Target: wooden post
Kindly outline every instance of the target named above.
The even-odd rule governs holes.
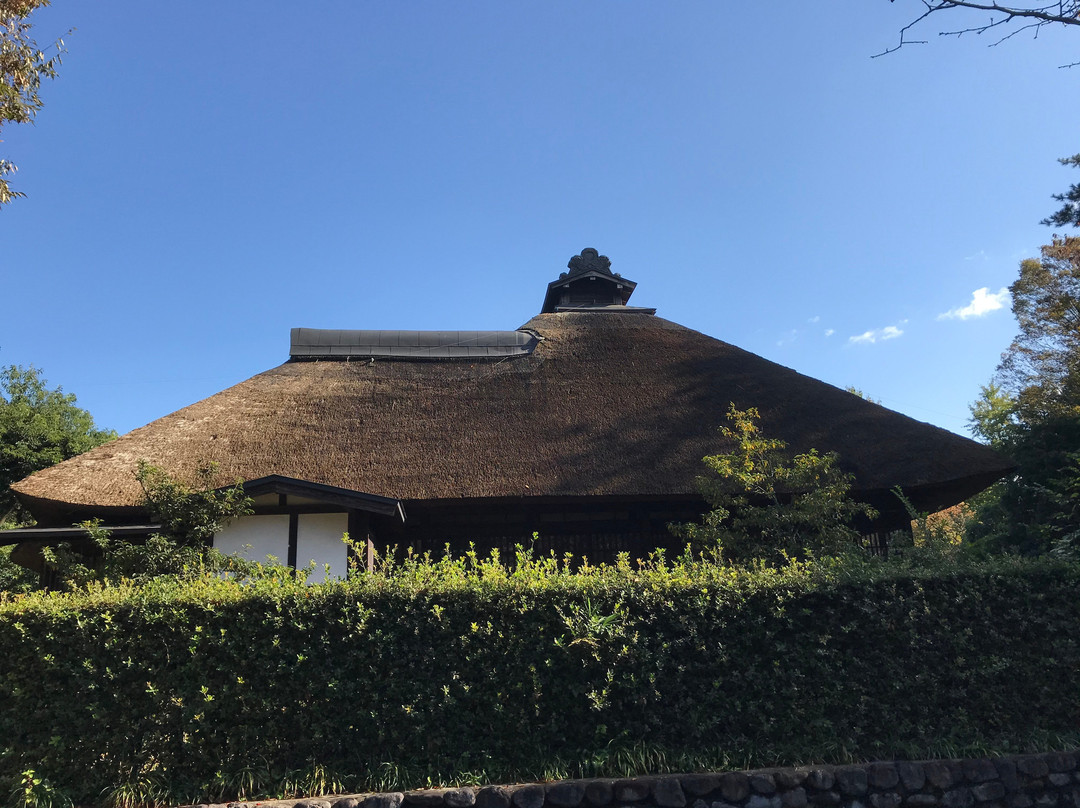
[[[295,572],[297,565],[299,513],[289,513],[287,563]]]
[[[348,529],[351,541],[355,542],[354,548],[363,547],[365,568],[370,572],[374,571],[375,555],[374,535],[369,514],[363,511],[349,510],[348,515]],[[355,554],[355,549],[350,549],[350,557],[359,560]]]

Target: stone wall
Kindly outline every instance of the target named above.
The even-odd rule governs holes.
[[[1057,752],[1032,755],[964,760],[878,762],[843,766],[812,766],[710,774],[688,774],[620,779],[599,779],[505,786],[490,786],[341,796],[256,803],[229,803],[229,808],[405,808],[1080,808],[1080,752]]]

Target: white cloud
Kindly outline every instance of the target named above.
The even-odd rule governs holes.
[[[831,328],[825,330],[824,334],[827,338],[828,337],[832,336],[835,332],[835,330]]]
[[[775,343],[778,347],[782,347],[785,345],[795,341],[798,336],[798,332],[795,328],[780,336]]]
[[[952,319],[959,319],[964,320],[975,317],[981,317],[993,311],[1004,308],[1009,296],[1008,289],[1004,286],[996,293],[990,293],[988,286],[973,291],[972,300],[967,306],[955,308],[938,315],[937,320]]]
[[[818,323],[820,320],[820,316],[814,316],[808,319],[809,324],[810,323]]]
[[[904,332],[896,326],[888,326],[880,331],[880,339],[885,340],[892,339],[901,336]]]
[[[880,329],[869,330],[861,334],[849,337],[849,344],[867,343],[872,344],[878,341],[883,341],[898,338],[905,332],[897,326],[891,325]],[[901,323],[906,323],[906,320],[902,320]]]

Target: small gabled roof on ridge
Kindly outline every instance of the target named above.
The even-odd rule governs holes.
[[[617,310],[654,314],[656,309],[631,308],[626,305],[637,284],[612,271],[610,259],[593,248],[584,248],[580,254],[572,257],[567,264],[568,272],[561,273],[559,278],[549,283],[540,313],[575,310]],[[576,293],[588,289],[583,301],[571,302]],[[592,288],[581,281],[594,282],[600,280],[600,288]]]

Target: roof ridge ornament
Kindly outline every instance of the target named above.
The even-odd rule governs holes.
[[[560,273],[560,278],[572,276],[591,271],[602,273],[614,277],[619,277],[617,273],[612,273],[610,259],[606,256],[600,255],[595,248],[588,247],[583,249],[579,255],[575,255],[570,258],[567,265],[570,273]]]

